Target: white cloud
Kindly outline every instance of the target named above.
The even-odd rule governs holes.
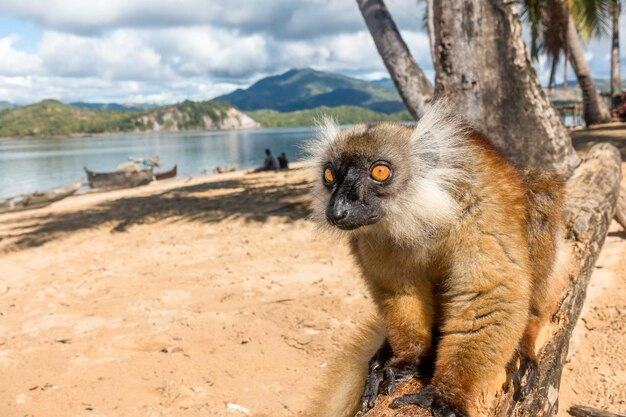
[[[351,32],[364,26],[357,7],[353,1],[339,0],[231,0],[225,1],[203,0],[41,0],[16,1],[12,0],[0,0],[0,13],[13,15],[36,22],[45,28],[78,33],[92,33],[119,28],[136,28],[208,25],[238,30],[244,33],[262,33],[285,39],[304,39],[317,36]],[[395,18],[400,26],[418,25],[421,14],[414,0],[394,0],[388,7],[397,11]]]
[[[214,83],[206,80],[194,79],[179,81],[167,86],[154,82],[104,80],[99,78],[89,77],[28,76],[0,76],[0,100],[6,100],[17,103],[29,103],[41,100],[45,98],[55,98],[67,102],[83,101],[102,102],[169,103],[179,102],[186,99],[199,100],[205,100],[232,91],[240,85],[221,83]]]
[[[294,68],[313,67],[320,70],[343,72],[353,75],[368,74],[384,75],[385,68],[368,31],[362,30],[352,33],[318,37],[315,42],[296,39],[280,40],[257,34],[246,35],[230,30],[208,26],[194,26],[157,29],[115,29],[98,36],[78,35],[51,30],[45,31],[36,51],[30,55],[11,48],[12,39],[0,44],[0,54],[5,43],[11,52],[3,61],[7,68],[17,68],[18,61],[23,63],[21,69],[4,73],[22,79],[33,76],[28,92],[11,90],[10,83],[5,79],[0,99],[19,102],[39,100],[48,97],[56,97],[66,101],[83,100],[153,100],[163,102],[187,98],[207,99],[249,84],[264,76]],[[422,33],[409,31],[404,34],[408,44],[416,50],[418,59],[428,55],[428,38]]]
[[[312,67],[319,70],[335,71],[365,79],[376,79],[388,75],[354,0],[89,0],[0,0],[0,14],[35,22],[41,30],[41,38],[36,48],[21,50],[15,36],[0,38],[0,99],[23,103],[53,97],[64,100],[115,101],[156,101],[162,103],[186,99],[207,99],[249,84],[267,75],[279,73],[291,68]],[[415,59],[432,80],[434,72],[430,58],[430,44],[422,24],[423,2],[420,7],[415,0],[388,0],[387,5]],[[592,40],[589,49],[591,71],[597,76],[608,77],[608,39]],[[549,69],[538,65],[541,78],[546,83]],[[626,54],[626,31],[622,31],[622,55]]]
[[[249,76],[256,71],[265,69],[271,62],[268,52],[268,41],[260,35],[240,35],[220,29],[196,26],[188,28],[178,28],[159,30],[143,30],[138,34],[146,43],[159,50],[164,56],[165,61],[181,75],[190,76],[212,75],[216,77],[236,78]]]
[[[170,75],[166,67],[162,66],[160,54],[143,41],[135,34],[124,31],[116,31],[99,38],[78,36],[56,32],[45,32],[39,48],[38,53],[46,68],[48,74],[62,76],[78,77],[83,76],[96,76],[106,79],[167,79]]]
[[[15,49],[13,45],[18,41],[18,37],[15,35],[5,37],[0,39],[0,75],[10,76],[14,75],[38,73],[41,69],[41,60],[38,56]]]

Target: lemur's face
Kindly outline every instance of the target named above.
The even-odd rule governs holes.
[[[319,228],[342,235],[347,234],[357,237],[389,238],[404,245],[428,245],[460,214],[456,197],[461,186],[472,182],[468,163],[471,157],[466,142],[468,127],[441,103],[434,103],[414,127],[393,123],[384,123],[373,125],[358,125],[342,130],[328,119],[318,127],[317,140],[310,141],[307,146],[313,165],[313,208],[311,218]]]
[[[399,125],[377,125],[375,126],[360,126],[341,132],[341,136],[328,148],[324,159],[319,167],[319,180],[323,187],[319,190],[318,197],[325,202],[324,212],[325,218],[329,225],[344,230],[352,230],[377,223],[385,218],[385,209],[392,201],[407,179],[408,170],[399,168],[409,156],[401,154],[400,149],[405,149],[412,130]]]
[[[393,181],[394,167],[391,162],[382,160],[372,161],[362,157],[352,157],[337,161],[330,161],[323,167],[322,182],[331,194],[326,209],[326,217],[329,223],[343,230],[352,230],[359,227],[376,223],[381,220],[384,214],[381,205],[388,187]]]

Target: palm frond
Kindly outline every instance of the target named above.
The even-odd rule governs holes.
[[[583,40],[587,42],[594,36],[602,37],[606,35],[610,32],[611,22],[611,4],[614,0],[567,0],[568,6],[576,23],[577,28]]]

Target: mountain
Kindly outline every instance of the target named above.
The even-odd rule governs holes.
[[[370,81],[371,84],[388,89],[393,91],[397,91],[394,82],[389,78],[382,78],[382,79]]]
[[[0,111],[17,107],[18,106],[14,104],[7,101],[0,101]]]
[[[109,111],[143,111],[156,109],[161,106],[155,104],[148,103],[142,104],[127,103],[122,104],[116,103],[100,103],[78,102],[74,102],[69,104],[76,107],[89,109]]]
[[[594,83],[595,84],[597,89],[601,92],[607,93],[610,92],[610,79],[606,78],[604,79],[593,79]],[[626,79],[622,79],[621,82],[622,89],[626,89]]]
[[[239,89],[231,93],[215,98],[228,102],[245,111],[267,109],[283,112],[315,108],[321,106],[334,107],[346,105],[364,107],[378,112],[391,113],[402,111],[405,107],[396,91],[372,83],[342,75],[308,69],[292,69],[282,74],[265,78],[260,80],[245,90]]]
[[[258,123],[229,104],[215,101],[197,102],[187,101],[174,105],[143,112],[119,111],[106,111],[87,109],[65,104],[55,100],[44,100],[38,103],[0,112],[0,137],[47,136],[60,136],[123,132],[133,132],[199,130],[210,130],[252,128],[259,127]]]
[[[610,79],[600,79],[594,78],[593,81],[595,85],[599,92],[604,93],[608,93],[610,90]],[[578,81],[575,79],[569,79],[567,84],[569,88],[578,88]],[[563,89],[563,83],[557,83],[554,87],[558,90]],[[626,79],[622,79],[622,89],[626,88]]]

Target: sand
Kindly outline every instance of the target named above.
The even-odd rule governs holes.
[[[308,210],[308,183],[303,168],[283,172],[246,175],[240,172],[199,178],[171,180],[134,189],[76,196],[34,211],[0,215],[0,416],[293,416],[302,411],[319,375],[351,330],[373,309],[345,245],[316,233],[306,217]],[[584,312],[573,336],[569,362],[564,371],[560,402],[563,410],[574,402],[626,413],[626,338],[624,328],[626,273],[626,234],[614,223],[592,279]],[[615,137],[626,137],[623,127]]]

